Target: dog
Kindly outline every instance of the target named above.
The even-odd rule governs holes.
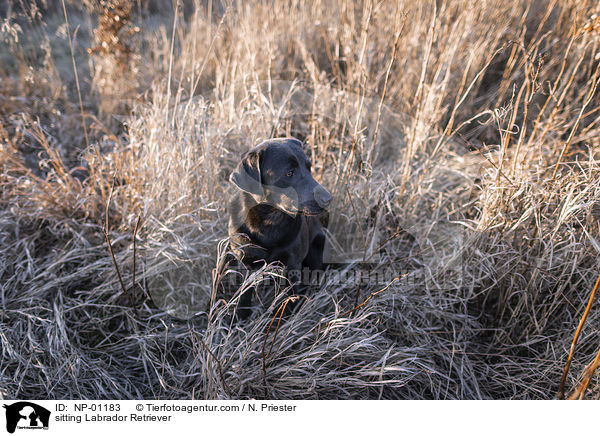
[[[234,252],[247,268],[257,268],[261,263],[281,262],[288,272],[298,272],[304,268],[316,270],[322,269],[325,240],[324,226],[328,219],[328,210],[332,197],[330,193],[314,179],[311,173],[311,163],[304,150],[304,144],[296,138],[280,138],[267,140],[245,153],[240,162],[230,176],[230,181],[238,190],[229,203],[229,233]],[[246,292],[240,299],[239,307],[249,306],[252,298],[251,292]],[[300,291],[299,287],[295,285],[295,290]]]

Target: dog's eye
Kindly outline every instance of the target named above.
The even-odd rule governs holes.
[[[294,170],[292,169],[290,170],[286,173],[287,178],[288,177],[292,177],[294,174]]]

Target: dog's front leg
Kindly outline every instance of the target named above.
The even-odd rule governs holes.
[[[254,293],[256,289],[255,286],[251,286],[243,292],[240,296],[238,303],[237,310],[237,314],[241,320],[245,320],[249,317],[251,313],[252,299]]]
[[[302,285],[302,263],[294,263],[286,267],[286,275],[290,283],[295,294],[298,294]]]
[[[270,262],[277,261],[283,263],[285,266],[284,275],[291,285],[291,290],[287,292],[289,297],[294,296],[296,301],[288,301],[283,316],[286,317],[291,314],[294,309],[297,305],[298,296],[304,293],[304,289],[302,283],[302,258],[296,254],[299,250],[294,247],[287,246],[280,249],[272,251],[269,260]]]
[[[283,317],[287,317],[293,313],[300,304],[300,298],[306,291],[306,287],[303,283],[302,270],[302,263],[300,259],[295,262],[290,262],[286,268],[286,276],[291,285],[291,289],[289,293],[291,300],[287,302],[285,309],[283,313]]]

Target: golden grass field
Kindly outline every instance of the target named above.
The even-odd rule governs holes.
[[[84,399],[551,399],[557,396],[574,338],[577,342],[564,385],[565,397],[599,399],[600,303],[591,299],[599,273],[600,231],[600,7],[595,0],[427,0],[419,1],[325,0],[177,1],[163,0],[11,0],[0,8],[0,398]],[[334,194],[329,231],[332,251],[393,279],[388,282],[325,281],[310,292],[297,312],[286,320],[273,322],[286,296],[280,265],[269,265],[229,287],[227,278],[236,273],[227,261],[227,202],[233,191],[227,178],[245,151],[266,138],[292,135],[306,141],[316,179]],[[232,317],[241,291],[260,284],[251,318],[241,321]]]

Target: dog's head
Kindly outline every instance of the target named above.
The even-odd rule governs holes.
[[[230,177],[230,181],[240,189],[249,194],[259,203],[267,203],[291,215],[301,213],[307,215],[318,215],[323,213],[327,210],[331,200],[331,195],[325,188],[315,181],[311,173],[311,163],[305,153],[302,142],[293,138],[280,138],[265,141],[246,153],[239,164]]]

